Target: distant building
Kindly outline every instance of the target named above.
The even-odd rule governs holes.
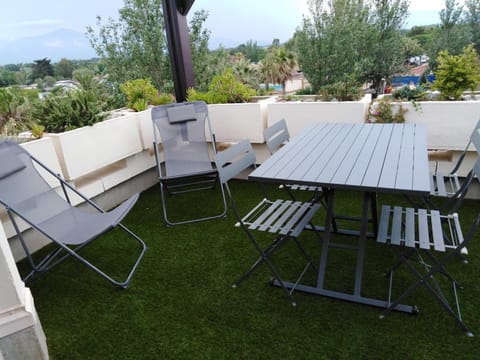
[[[428,63],[425,63],[411,68],[404,74],[392,77],[392,88],[396,88],[404,86],[414,84],[412,85],[418,86],[421,78],[423,74],[427,71],[429,67]],[[435,75],[431,73],[427,75],[427,81],[432,83],[435,79]]]

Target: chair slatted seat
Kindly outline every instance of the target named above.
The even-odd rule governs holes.
[[[461,181],[456,173],[446,175],[442,173],[438,172],[431,175],[431,189],[432,187],[431,196],[447,197],[451,197],[455,195],[459,191],[461,187]]]
[[[456,249],[463,241],[463,237],[457,213],[445,215],[441,215],[439,211],[435,210],[404,208],[397,206],[382,205],[377,242],[381,243],[412,248],[417,247],[424,250],[432,250],[441,252],[445,252],[449,249]],[[454,230],[446,237],[444,233],[442,223],[448,223],[447,228]]]

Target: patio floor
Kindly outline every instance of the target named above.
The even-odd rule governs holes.
[[[480,254],[480,232],[469,248],[469,264],[453,261],[452,272],[465,287],[460,296],[464,319],[477,337],[467,338],[426,291],[421,290],[408,300],[420,307],[419,315],[395,313],[380,321],[377,308],[299,293],[294,293],[298,306],[293,308],[280,289],[269,285],[270,274],[264,266],[236,290],[231,287],[232,282],[248,268],[256,257],[256,253],[241,229],[235,227],[232,213],[224,219],[169,228],[164,225],[161,215],[159,188],[155,187],[144,193],[124,223],[146,241],[149,248],[128,289],[122,290],[116,288],[78,262],[69,260],[50,273],[34,282],[31,287],[38,313],[46,335],[51,359],[348,359],[470,359],[480,352],[480,286],[478,280]],[[85,256],[115,273],[127,269],[129,259],[134,258],[132,243],[120,232],[111,232],[82,252]],[[382,274],[395,259],[387,247],[377,245],[372,239],[368,244],[364,279],[364,295],[385,298],[387,281]],[[347,250],[330,251],[326,285],[337,290],[353,289],[354,253]],[[285,278],[297,273],[303,266],[294,247],[287,244],[274,259]],[[234,181],[232,187],[241,208],[246,209],[259,199],[251,184],[245,181]],[[361,195],[341,191],[337,198],[337,213],[359,212]],[[461,218],[466,230],[479,210],[478,201],[467,200],[461,212]],[[318,257],[320,249],[318,238],[312,232],[304,232],[301,237],[312,256]],[[379,202],[399,203],[403,198],[381,195]],[[406,284],[411,279],[407,273],[399,273],[396,284]],[[212,196],[206,195],[197,201],[198,207],[206,207]],[[315,282],[314,273],[309,273],[305,281]],[[356,239],[341,237],[340,241],[351,242]]]

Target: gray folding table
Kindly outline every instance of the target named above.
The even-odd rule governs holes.
[[[427,196],[430,192],[430,183],[425,129],[421,125],[413,124],[359,124],[319,123],[305,129],[298,137],[294,138],[249,175],[249,180],[268,182],[277,182],[285,184],[300,184],[323,187],[327,202],[327,212],[325,221],[323,242],[318,276],[316,286],[297,284],[287,284],[288,287],[301,291],[381,307],[387,307],[386,301],[362,296],[361,292],[366,240],[368,236],[368,221],[372,222],[375,237],[378,225],[376,195],[380,192],[402,194],[413,196]],[[359,235],[359,240],[353,293],[346,293],[325,289],[324,284],[328,253],[332,231],[342,233]],[[362,192],[364,198],[359,231],[333,229],[331,225],[334,218],[335,189],[344,189]],[[399,304],[394,310],[408,312],[414,312],[413,306]]]

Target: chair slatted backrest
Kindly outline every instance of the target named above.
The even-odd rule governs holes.
[[[205,134],[205,127],[207,122],[209,133],[212,134],[208,116],[208,109],[206,103],[200,102],[172,104],[157,106],[152,109],[152,120],[160,135],[163,151],[166,175],[168,177],[187,175],[209,171],[213,170],[209,153],[207,140]],[[160,141],[157,137],[157,132],[154,132],[155,142],[156,149]]]
[[[477,148],[477,152],[480,152],[480,148],[476,145],[475,145],[473,137],[480,132],[480,120],[478,120],[472,131],[472,133],[468,142],[465,148],[458,158],[456,163],[450,172],[450,174],[455,174],[459,169],[462,164],[465,157],[472,143]]]
[[[225,184],[232,178],[248,168],[256,165],[256,158],[252,147],[247,138],[229,148],[216,154],[214,158],[215,158],[216,167],[219,174],[221,183]]]
[[[272,154],[283,144],[289,141],[290,137],[286,123],[285,119],[282,119],[277,122],[264,130],[263,133],[266,143],[268,150]]]
[[[4,205],[23,217],[32,224],[38,224],[66,210],[71,207],[45,180],[36,169],[29,153],[16,143],[9,141],[2,141],[0,145],[0,202]]]

